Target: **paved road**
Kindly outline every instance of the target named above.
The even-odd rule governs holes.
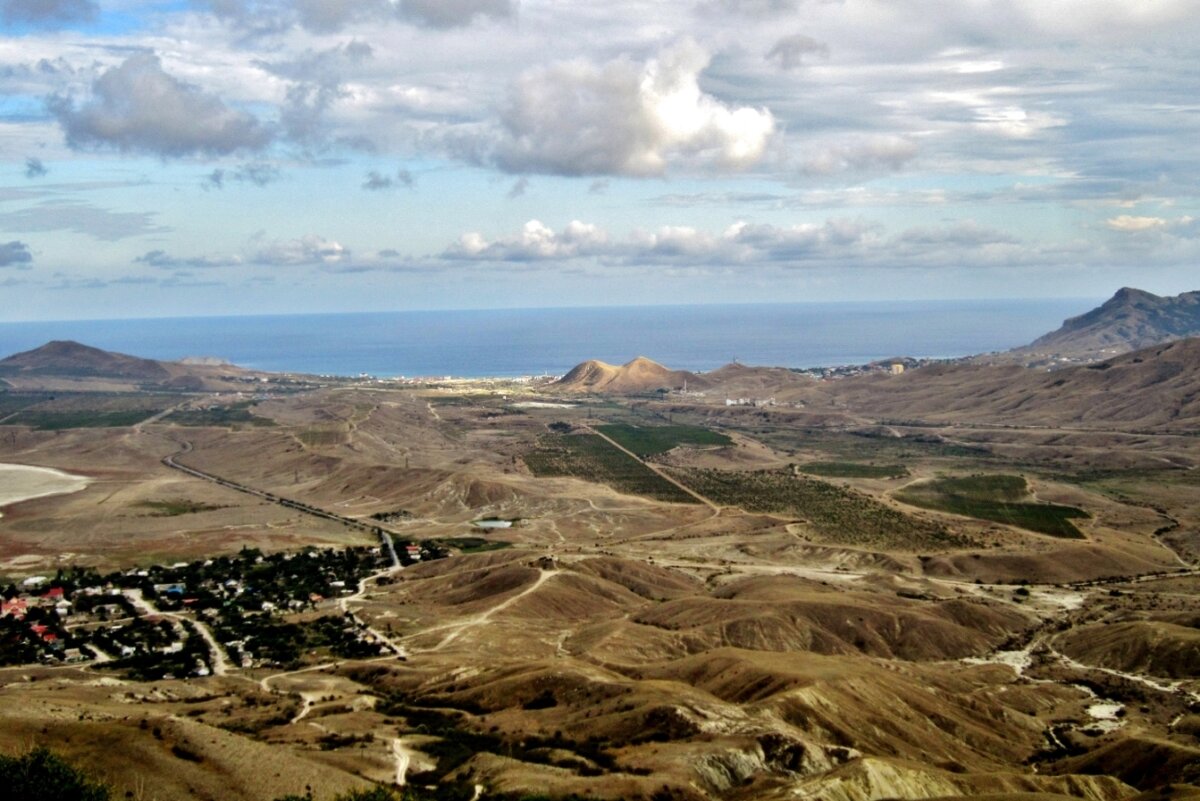
[[[208,645],[212,659],[212,670],[214,675],[221,676],[227,675],[231,669],[223,648],[212,633],[206,624],[193,618],[176,613],[161,611],[143,596],[141,590],[135,589],[127,589],[122,592],[133,606],[141,610],[146,615],[163,617],[180,622],[187,622],[193,625]]]
[[[377,529],[384,530],[374,522],[367,523],[355,518],[348,517],[284,497],[215,475],[181,463],[176,458],[193,450],[191,441],[185,441],[180,451],[163,459],[162,464],[197,478],[205,480],[233,490],[258,497],[321,519],[342,523],[348,526],[373,533]]]

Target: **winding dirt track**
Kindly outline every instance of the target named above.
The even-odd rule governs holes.
[[[698,493],[677,480],[656,466],[646,461],[611,438],[592,427],[587,425],[586,430],[600,438],[618,450],[624,453],[656,474],[660,477],[715,511],[719,513],[721,508],[718,504]]]

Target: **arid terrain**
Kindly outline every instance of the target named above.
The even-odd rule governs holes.
[[[380,654],[348,658],[317,645],[278,665],[224,653],[196,613],[158,611],[131,590],[134,616],[157,612],[188,627],[211,675],[145,680],[114,659],[58,659],[0,668],[0,750],[45,744],[129,798],[259,800],[310,790],[317,799],[370,783],[421,785],[446,798],[557,797],[688,799],[1081,798],[1102,800],[1197,797],[1200,784],[1200,438],[1194,437],[1200,344],[1190,340],[1050,373],[1012,366],[954,365],[823,381],[783,370],[732,366],[693,378],[640,359],[622,367],[586,363],[558,384],[485,381],[441,385],[388,382],[278,383],[265,389],[87,386],[116,380],[100,371],[50,399],[28,374],[0,395],[0,462],[54,468],[88,479],[83,490],[7,505],[0,520],[0,574],[15,583],[74,567],[127,571],[254,552],[291,554],[305,547],[377,547],[382,564],[333,597],[255,614],[300,625],[320,614],[350,615]],[[390,539],[450,555],[401,566],[386,560]]]

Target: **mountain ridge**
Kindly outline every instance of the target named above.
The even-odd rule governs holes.
[[[1147,291],[1124,286],[1100,306],[1064,321],[1061,327],[1038,338],[1028,345],[1013,349],[1010,353],[1028,357],[1071,357],[1076,360],[1104,358],[1200,334],[1200,291],[1185,292],[1175,296],[1159,296]]]

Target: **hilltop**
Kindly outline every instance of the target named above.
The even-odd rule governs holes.
[[[70,340],[55,340],[35,349],[15,354],[0,361],[0,375],[94,377],[134,379],[144,381],[161,381],[171,377],[170,371],[159,361],[106,351]]]
[[[1055,357],[1094,360],[1200,334],[1200,291],[1187,292],[1176,296],[1159,296],[1142,290],[1125,287],[1100,306],[1084,314],[1066,320],[1060,328],[1011,353],[1030,361]]]
[[[568,392],[604,392],[618,394],[650,392],[660,389],[682,389],[686,385],[690,389],[705,389],[710,383],[696,374],[686,371],[670,369],[648,358],[640,356],[620,366],[613,365],[597,360],[588,360],[576,366],[551,387]]]
[[[15,389],[26,390],[95,390],[104,391],[149,388],[189,391],[209,391],[230,389],[253,378],[259,374],[225,363],[197,363],[193,361],[162,361],[108,351],[69,340],[55,340],[37,348],[12,355],[0,360],[0,381]]]

